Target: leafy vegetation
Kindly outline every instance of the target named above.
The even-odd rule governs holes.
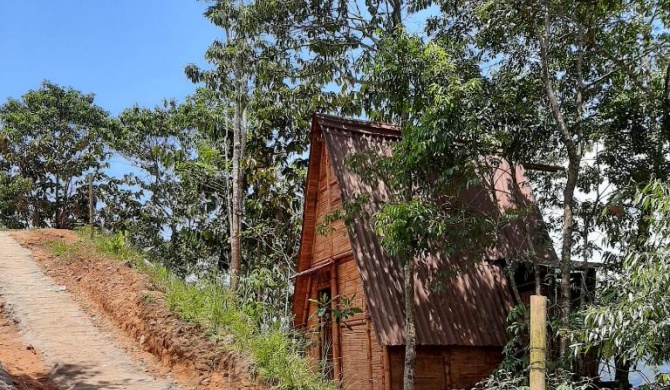
[[[638,213],[647,214],[650,234],[644,242],[640,242],[636,232],[628,233],[622,243],[619,254],[621,267],[616,274],[603,280],[598,302],[582,311],[585,326],[575,334],[578,350],[595,348],[604,359],[619,359],[622,363],[634,366],[640,363],[649,363],[660,365],[670,360],[670,348],[665,341],[670,335],[669,307],[670,297],[670,251],[670,188],[667,183],[655,181],[650,183],[636,194],[632,204]],[[657,379],[660,384],[668,383],[666,372],[660,372]]]
[[[87,218],[88,211],[86,178],[88,174],[101,176],[101,170],[107,166],[106,158],[109,151],[101,141],[103,134],[113,125],[108,113],[94,104],[93,94],[84,94],[71,88],[64,88],[49,82],[44,82],[40,89],[28,91],[20,100],[10,99],[0,107],[0,122],[2,126],[2,152],[0,156],[0,166],[2,170],[2,180],[6,186],[2,196],[6,200],[0,203],[4,224],[13,228],[46,227],[68,228]]]

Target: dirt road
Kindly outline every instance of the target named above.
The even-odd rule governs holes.
[[[49,376],[59,388],[71,390],[98,389],[158,390],[177,389],[175,385],[165,380],[157,379],[146,373],[144,367],[116,346],[113,336],[104,333],[96,327],[63,286],[56,285],[40,268],[32,257],[30,251],[22,247],[5,232],[0,232],[0,297],[6,302],[7,310],[18,324],[23,344],[31,347],[42,354],[45,364],[52,368]]]

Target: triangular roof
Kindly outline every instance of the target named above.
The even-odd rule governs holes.
[[[451,259],[432,256],[417,261],[415,291],[418,345],[502,346],[508,341],[506,318],[514,303],[508,281],[500,265],[483,261],[454,277],[449,278],[444,289],[437,291],[431,286],[439,271],[450,267]],[[382,181],[371,187],[348,168],[345,162],[350,155],[373,152],[379,155],[391,155],[393,143],[401,137],[400,129],[392,125],[320,115],[314,115],[312,127],[312,148],[310,152],[310,175],[318,174],[322,143],[316,141],[322,137],[337,178],[343,201],[351,198],[363,192],[371,196],[373,208],[389,198],[389,187]],[[404,312],[401,266],[386,254],[368,221],[363,218],[355,218],[349,230],[349,236],[355,261],[361,276],[367,306],[379,340],[382,345],[403,345]],[[533,198],[520,167],[512,174],[510,165],[498,159],[491,177],[494,190],[476,189],[468,190],[467,197],[484,211],[493,213],[505,208],[531,206],[532,213],[519,222],[533,226],[542,221],[538,209],[532,205]],[[555,254],[550,246],[544,245],[542,237],[536,232],[530,242],[517,225],[502,229],[502,244],[490,253],[490,260],[509,259],[528,253],[530,249],[546,260],[555,259]],[[296,281],[296,291],[304,288],[305,280],[299,276]],[[307,188],[306,205],[317,191]],[[299,262],[297,272],[303,271],[310,265]],[[300,253],[308,249],[303,247],[306,238],[304,228]],[[303,299],[297,296],[294,305]]]

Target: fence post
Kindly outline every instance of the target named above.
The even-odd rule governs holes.
[[[539,295],[531,295],[530,334],[530,390],[545,390],[546,354],[546,314],[547,302],[546,297]]]

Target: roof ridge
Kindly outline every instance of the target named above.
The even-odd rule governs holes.
[[[318,113],[314,113],[313,119],[318,123],[321,128],[325,127],[338,129],[353,133],[358,133],[400,138],[402,137],[401,130],[399,126],[382,122],[348,118],[328,114]]]

